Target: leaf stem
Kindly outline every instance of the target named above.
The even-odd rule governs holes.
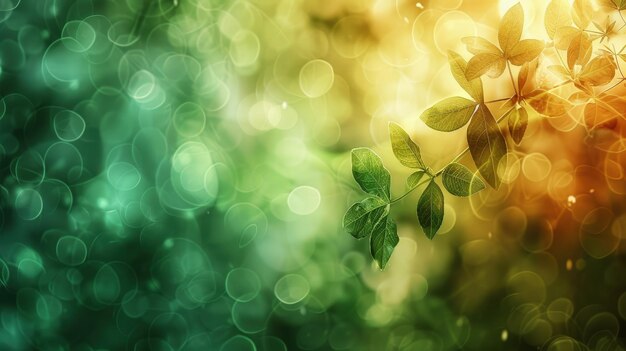
[[[514,78],[512,72],[509,61],[507,59],[507,67],[513,88],[516,96],[519,96],[519,92],[517,90],[516,83]]]
[[[486,104],[500,102],[506,101],[512,98],[500,98],[502,99],[497,99],[483,102]]]
[[[421,185],[422,185],[428,181],[432,180],[435,177],[427,177],[429,178],[419,183],[405,193],[399,197],[390,201],[390,204],[393,204],[401,200],[407,196],[411,193]]]

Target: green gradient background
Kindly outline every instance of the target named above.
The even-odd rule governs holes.
[[[150,0],[102,1],[0,0],[0,221],[0,350],[418,350],[623,350],[626,303],[623,250],[600,260],[580,255],[573,272],[566,272],[564,263],[571,251],[549,251],[537,237],[523,241],[476,239],[462,235],[479,226],[495,234],[517,229],[475,218],[467,202],[451,202],[445,233],[430,243],[418,229],[410,202],[395,210],[401,239],[388,271],[379,272],[368,255],[368,242],[354,240],[341,230],[341,217],[348,205],[362,196],[351,179],[348,151],[354,146],[371,144],[374,122],[362,117],[373,97],[351,72],[355,58],[365,52],[360,23],[355,21],[345,42],[328,39],[339,18],[323,18],[324,7],[341,6],[334,2],[280,1]],[[345,1],[346,14],[366,11],[368,1]],[[515,206],[502,218],[520,217]],[[395,174],[403,172],[398,165],[385,161]]]

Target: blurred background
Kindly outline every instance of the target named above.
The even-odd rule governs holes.
[[[370,257],[367,240],[357,241],[340,228],[344,210],[364,196],[351,177],[349,150],[363,145],[377,150],[393,177],[392,194],[402,194],[409,171],[393,158],[387,134],[388,121],[399,122],[420,146],[426,162],[437,170],[465,148],[464,130],[443,134],[426,128],[418,116],[441,98],[464,94],[451,77],[445,52],[452,49],[469,58],[460,38],[478,34],[496,43],[498,19],[516,1],[290,0],[72,0],[0,0],[0,346],[2,350],[209,350],[240,351],[325,350],[624,350],[626,319],[626,223],[624,135],[617,129],[588,130],[573,116],[546,120],[533,115],[525,140],[509,157],[501,188],[466,198],[447,197],[441,233],[430,242],[419,228],[415,215],[416,193],[392,208],[401,239],[386,270],[381,272]],[[547,39],[543,25],[546,0],[523,0],[526,38]],[[506,74],[498,80],[484,80],[487,100],[511,96],[512,88]]]

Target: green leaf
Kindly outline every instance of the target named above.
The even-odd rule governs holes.
[[[467,62],[459,55],[453,51],[448,51],[448,59],[452,74],[454,78],[465,91],[475,100],[479,102],[484,101],[484,98],[482,81],[478,78],[471,80],[466,79]]]
[[[397,159],[405,166],[412,168],[423,168],[425,167],[422,160],[419,147],[413,142],[409,136],[398,124],[391,122],[389,125],[390,138],[392,145],[393,152]]]
[[[490,186],[497,189],[500,184],[500,179],[497,171],[500,160],[506,155],[507,149],[506,141],[493,116],[489,110],[485,105],[481,105],[472,119],[467,130],[467,139],[471,155],[480,173]]]
[[[466,167],[458,163],[450,163],[444,170],[442,174],[442,182],[447,191],[451,193],[452,195],[466,197],[484,189],[485,185],[478,177],[474,176],[472,172]]]
[[[391,219],[387,218],[386,221],[380,223],[376,228],[372,235],[370,243],[372,257],[376,260],[381,270],[385,268],[392,254],[395,247],[399,241],[396,224]]]
[[[352,150],[352,170],[353,176],[356,181],[364,191],[370,194],[375,195],[380,197],[388,202],[390,201],[390,174],[384,166],[379,156],[370,149],[366,148],[357,148]]]
[[[508,115],[508,125],[509,133],[514,142],[518,145],[520,144],[522,140],[528,125],[528,114],[525,108],[520,108],[518,109],[514,108]]]
[[[409,189],[412,189],[418,185],[420,180],[422,179],[425,174],[425,171],[421,170],[413,173],[407,178],[407,185]]]
[[[417,214],[418,220],[426,235],[429,239],[433,238],[443,222],[444,210],[444,198],[441,189],[432,179],[420,197],[417,206]]]
[[[431,128],[440,131],[448,132],[456,130],[464,126],[470,119],[476,109],[477,103],[468,99],[460,97],[452,97],[444,99],[425,111],[420,118]]]
[[[388,203],[382,199],[377,197],[369,197],[360,202],[353,204],[346,212],[343,219],[343,226],[345,230],[353,236],[358,239],[366,237],[374,232],[378,224],[387,216],[388,210]]]

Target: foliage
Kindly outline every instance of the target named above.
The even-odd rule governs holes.
[[[408,192],[396,199],[390,197],[390,176],[379,157],[370,149],[359,148],[352,151],[354,178],[364,191],[373,196],[351,207],[344,218],[344,228],[358,239],[370,236],[371,253],[383,270],[398,241],[395,225],[388,215],[390,206],[426,183],[416,207],[418,222],[429,239],[434,238],[442,223],[444,215],[444,195],[435,179],[441,177],[441,183],[448,193],[457,196],[470,196],[486,188],[485,184],[478,175],[458,162],[469,151],[477,172],[491,188],[497,189],[501,183],[498,169],[506,164],[506,156],[512,147],[522,143],[531,116],[537,115],[556,118],[570,114],[575,106],[583,105],[583,118],[578,118],[589,131],[605,126],[610,121],[621,117],[624,99],[609,92],[626,80],[620,65],[626,59],[625,46],[618,51],[613,43],[615,37],[626,25],[626,21],[619,11],[626,10],[626,1],[610,0],[600,1],[600,9],[595,9],[590,0],[576,0],[571,4],[565,0],[552,0],[546,7],[544,18],[545,31],[550,40],[547,44],[538,39],[523,39],[524,11],[519,3],[510,8],[501,19],[498,30],[498,42],[494,43],[477,36],[461,39],[472,56],[468,62],[456,52],[448,52],[448,60],[452,76],[469,97],[450,97],[438,102],[424,111],[420,118],[428,127],[441,132],[451,132],[467,126],[466,137],[468,147],[444,168],[434,173],[422,160],[419,147],[398,124],[390,123],[389,130],[394,155],[403,165],[418,170],[407,178]],[[497,78],[508,71],[514,94],[490,101],[485,101],[482,77]],[[540,72],[550,74],[551,80],[540,79]],[[516,78],[511,66],[519,66]],[[505,110],[497,119],[492,114]],[[505,119],[508,126],[503,128],[499,124]],[[504,103],[498,109],[492,105],[499,102]]]

